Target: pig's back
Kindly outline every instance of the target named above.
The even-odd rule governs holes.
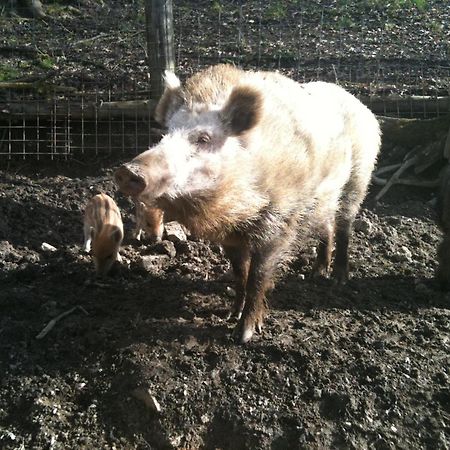
[[[122,223],[120,212],[118,207],[114,200],[106,194],[102,193],[94,196],[87,205],[85,213],[86,220],[90,221],[92,225],[99,232],[105,224],[112,224],[121,227]]]
[[[264,100],[265,104],[263,122],[260,132],[267,135],[264,140],[272,145],[276,142],[282,143],[291,142],[304,143],[315,151],[327,153],[334,150],[333,142],[341,139],[350,140],[354,148],[372,139],[379,144],[379,128],[377,120],[367,107],[352,95],[335,84],[322,82],[315,82],[300,84],[282,75],[275,73],[250,73],[249,77],[261,78],[259,82],[264,93]],[[367,152],[373,153],[374,149],[368,149]]]
[[[298,209],[300,203],[304,205],[310,204],[329,203],[335,192],[341,190],[351,177],[356,175],[365,179],[369,178],[374,165],[380,143],[378,122],[371,112],[353,96],[334,84],[319,82],[300,84],[278,73],[248,73],[248,82],[253,78],[264,94],[264,110],[261,121],[250,133],[249,145],[254,153],[261,186],[268,194],[272,203],[277,204],[283,210]]]

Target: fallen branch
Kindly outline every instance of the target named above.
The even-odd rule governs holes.
[[[78,309],[80,309],[84,314],[89,315],[87,311],[81,306],[77,305],[69,310],[62,313],[50,321],[44,328],[35,338],[39,340],[45,337],[54,327],[58,321],[67,316],[71,314]]]
[[[413,157],[405,160],[392,176],[389,180],[386,181],[385,185],[378,193],[375,197],[376,201],[380,200],[382,196],[384,196],[391,187],[398,182],[402,173],[404,173],[407,169],[415,164],[418,158],[417,155]]]
[[[73,120],[82,119],[82,120],[118,118],[124,117],[132,119],[143,118],[147,118],[153,113],[155,103],[152,99],[147,100],[118,101],[97,103],[91,102],[82,103],[65,101],[60,103],[55,103],[51,101],[28,103],[19,102],[6,104],[0,110],[0,118],[8,118],[15,116],[20,119],[34,119],[38,116],[41,118],[46,117],[64,120],[68,117]]]
[[[417,96],[401,97],[397,95],[387,96],[363,96],[358,98],[376,114],[384,114],[393,113],[401,115],[408,114],[426,113],[429,114],[440,114],[450,112],[450,97],[448,96],[435,97],[427,96]]]
[[[30,54],[34,56],[38,55],[39,53],[37,49],[33,47],[19,46],[14,46],[7,45],[3,46],[0,46],[0,53],[23,53]]]
[[[385,173],[390,172],[397,169],[401,167],[402,163],[397,163],[395,164],[383,167],[379,169],[372,174],[372,182],[377,185],[382,186],[386,185],[388,179],[382,178],[379,176]]]
[[[106,37],[110,37],[112,35],[110,34],[105,33],[101,33],[93,37],[84,39],[77,41],[71,43],[72,46],[75,46],[79,44],[82,44]]]
[[[42,95],[42,92],[53,93],[57,92],[76,93],[76,89],[74,87],[66,86],[59,86],[52,84],[43,82],[41,81],[49,77],[47,76],[37,81],[20,81],[0,82],[0,90],[13,90],[17,91],[30,90],[34,90],[39,91]],[[36,104],[39,102],[33,102]],[[8,104],[5,105],[7,108]]]
[[[418,153],[411,157],[412,152],[409,152],[402,163],[395,164],[380,168],[372,174],[372,181],[378,185],[384,186],[375,197],[376,202],[380,200],[394,184],[410,185],[411,186],[433,188],[439,186],[439,178],[428,180],[423,180],[415,178],[401,178],[401,176],[406,170],[420,162],[422,154]],[[380,177],[381,174],[393,171],[391,170],[396,170],[394,174],[388,179]]]

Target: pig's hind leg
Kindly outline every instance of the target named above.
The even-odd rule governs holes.
[[[370,177],[365,177],[359,176],[355,173],[351,177],[343,189],[340,200],[340,206],[336,214],[335,239],[336,244],[333,271],[332,275],[336,284],[345,284],[349,277],[349,265],[348,248],[354,220],[367,191],[367,187]]]
[[[330,270],[334,238],[334,220],[328,220],[324,226],[322,231],[320,234],[320,239],[319,244],[317,250],[317,256],[315,262],[313,266],[311,275],[313,278],[320,277],[326,277]]]
[[[89,253],[91,248],[92,237],[91,226],[85,225],[84,226],[83,230],[84,232],[84,239],[83,250],[85,253]]]

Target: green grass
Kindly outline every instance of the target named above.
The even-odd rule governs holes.
[[[2,82],[11,81],[16,79],[21,75],[21,71],[17,68],[9,65],[4,64],[0,64],[0,82]]]
[[[54,68],[55,62],[47,55],[43,55],[39,58],[38,65],[39,67],[45,70],[49,70]]]

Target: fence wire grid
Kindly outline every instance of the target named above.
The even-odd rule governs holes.
[[[450,48],[450,11],[447,0],[395,0],[391,2],[344,0],[302,1],[298,0],[210,1],[177,1],[173,1],[176,72],[182,79],[211,64],[230,63],[249,69],[277,70],[301,82],[320,80],[338,83],[359,97],[378,114],[416,118],[431,118],[449,112]],[[155,95],[150,90],[144,7],[143,1],[106,0],[102,3],[91,0],[59,2],[55,1],[43,2],[47,16],[44,20],[26,19],[11,15],[7,7],[0,8],[0,26],[6,31],[0,43],[0,158],[64,158],[119,154],[136,154],[148,148],[160,135],[150,117]]]

